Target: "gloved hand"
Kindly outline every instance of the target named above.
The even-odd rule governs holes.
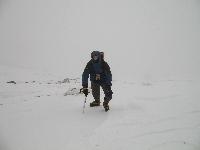
[[[82,88],[82,92],[85,94],[86,98],[88,94],[88,88]]]

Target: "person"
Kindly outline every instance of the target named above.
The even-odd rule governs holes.
[[[94,100],[91,104],[90,102],[90,107],[100,106],[100,87],[102,87],[105,96],[104,99],[103,106],[106,112],[107,111],[109,110],[109,102],[112,98],[112,95],[113,93],[111,89],[112,83],[112,74],[109,66],[107,62],[105,62],[104,57],[104,52],[94,51],[91,54],[91,59],[87,64],[82,75],[82,80],[83,92],[87,97],[88,93],[88,79],[90,74],[90,78],[91,84],[92,94],[94,98]]]

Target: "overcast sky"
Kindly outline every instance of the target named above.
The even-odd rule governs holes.
[[[94,50],[105,51],[105,58],[110,64],[114,79],[120,79],[124,80],[133,79],[140,77],[146,79],[154,79],[158,77],[165,78],[173,77],[188,78],[198,77],[200,73],[200,1],[198,0],[16,0],[0,0],[0,64],[5,65],[32,67],[36,69],[47,70],[55,74],[72,77],[80,77],[87,61],[90,59],[90,52]]]

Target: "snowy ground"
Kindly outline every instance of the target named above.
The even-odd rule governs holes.
[[[87,105],[93,100],[90,94],[87,100],[87,104],[84,115],[82,111],[84,96],[78,93],[80,86],[80,79],[73,79],[66,80],[63,84],[63,80],[46,73],[36,73],[31,70],[10,68],[1,66],[0,71],[0,150],[95,150],[162,150],[200,150],[200,95],[199,91],[200,87],[200,82],[191,79],[187,80],[172,80],[148,81],[135,81],[131,82],[125,81],[113,81],[113,99],[110,104],[111,108],[110,112],[105,112],[102,106],[97,108],[91,108]],[[6,83],[13,80],[17,83]]]

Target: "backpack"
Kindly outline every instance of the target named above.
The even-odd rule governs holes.
[[[104,60],[104,52],[100,52],[100,59],[103,60]]]

